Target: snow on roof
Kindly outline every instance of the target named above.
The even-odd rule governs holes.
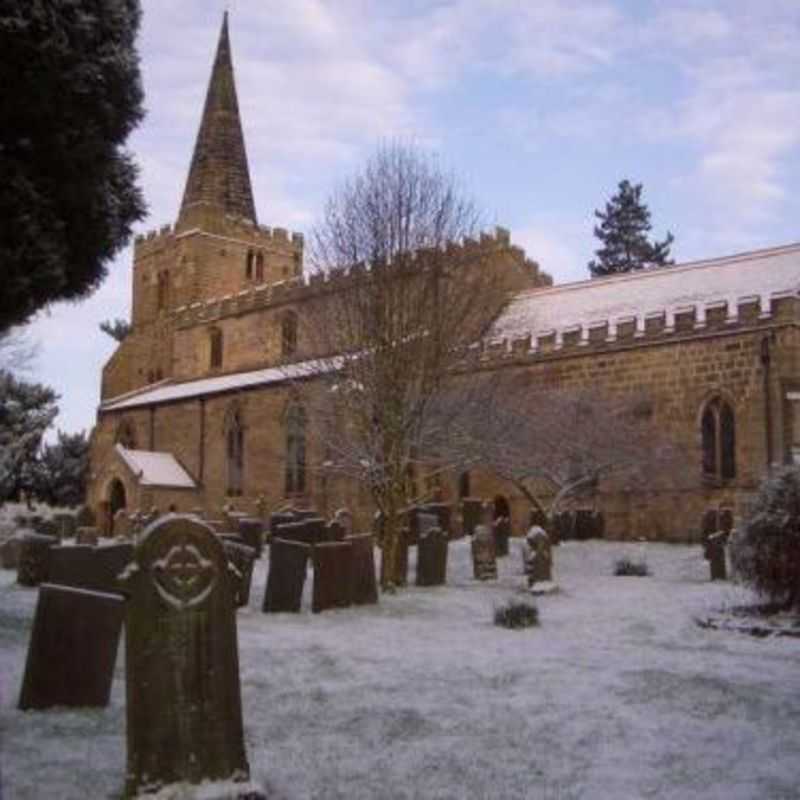
[[[544,335],[555,331],[587,327],[634,318],[642,319],[663,312],[671,313],[697,308],[703,313],[707,306],[728,302],[729,314],[735,315],[736,303],[743,300],[760,300],[762,312],[768,311],[770,298],[798,293],[800,289],[800,243],[716,259],[636,272],[613,278],[599,278],[542,289],[526,290],[512,300],[492,327],[491,337],[501,339]]]
[[[332,370],[336,367],[336,359],[318,359],[282,366],[176,383],[161,384],[154,388],[147,388],[134,394],[129,393],[106,401],[100,405],[101,411],[113,411],[221,393],[251,387],[274,384],[289,380],[300,379]]]
[[[141,486],[154,486],[174,488],[196,488],[196,483],[171,453],[136,450],[128,449],[118,443],[115,449],[123,461],[137,477]]]

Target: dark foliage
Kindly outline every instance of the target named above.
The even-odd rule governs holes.
[[[592,277],[601,277],[649,267],[665,266],[674,262],[670,259],[670,247],[674,239],[670,232],[662,242],[650,242],[648,235],[651,228],[649,210],[641,200],[642,185],[623,180],[619,184],[617,193],[606,204],[605,211],[595,211],[595,215],[600,221],[600,225],[594,227],[594,234],[603,245],[595,253],[597,259],[589,262],[588,267]]]
[[[741,578],[771,602],[782,606],[800,608],[800,468],[786,467],[764,481],[746,519],[730,540],[730,552],[734,569]]]
[[[43,435],[57,414],[57,396],[53,390],[39,384],[28,383],[17,379],[11,373],[0,370],[0,505],[7,500],[19,498],[21,492],[29,494],[33,491],[37,458]]]
[[[108,335],[120,343],[127,337],[131,330],[131,324],[125,320],[117,318],[113,320],[108,320],[101,322],[99,326],[100,330]]]
[[[642,561],[635,561],[629,558],[621,558],[616,561],[614,567],[614,576],[631,576],[644,577],[650,575],[650,571],[646,562]]]
[[[56,506],[76,507],[84,501],[88,469],[89,443],[85,433],[69,434],[59,431],[57,443],[43,447],[36,466],[34,492],[38,500]]]
[[[512,629],[518,629],[535,626],[539,624],[539,619],[538,608],[530,602],[514,600],[510,600],[502,606],[496,608],[494,614],[494,621],[496,625]]]
[[[51,301],[80,298],[96,289],[106,275],[108,262],[129,238],[132,224],[144,216],[145,205],[136,183],[137,169],[130,155],[121,148],[143,115],[141,83],[135,41],[141,14],[138,0],[62,0],[56,3],[39,0],[0,0],[0,74],[3,78],[0,94],[0,209],[0,263],[4,272],[0,299],[0,332],[29,319],[37,310]]]

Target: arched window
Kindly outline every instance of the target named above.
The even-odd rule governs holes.
[[[221,330],[217,328],[213,328],[210,332],[210,360],[209,364],[211,369],[218,369],[222,367],[223,361],[223,335]]]
[[[306,415],[302,406],[294,405],[287,411],[286,422],[286,460],[285,491],[287,495],[300,493],[304,493],[306,489]]]
[[[253,276],[254,264],[254,252],[248,249],[246,257],[246,280],[252,280]]]
[[[283,357],[293,356],[297,352],[298,326],[297,314],[292,311],[288,311],[282,316],[281,331],[281,352]]]
[[[470,475],[470,471],[463,471],[459,477],[459,497],[462,498],[471,496]]]
[[[735,418],[731,406],[721,398],[715,397],[706,404],[701,419],[702,455],[703,474],[708,477],[725,480],[733,479],[736,473],[735,462]]]
[[[257,282],[263,282],[264,278],[264,257],[263,252],[259,251],[256,256],[255,269],[255,274]]]
[[[239,497],[243,492],[244,466],[244,429],[240,409],[234,408],[228,413],[225,430],[226,443],[227,481],[227,494]]]
[[[115,442],[120,444],[127,449],[136,450],[136,440],[135,429],[132,422],[128,419],[124,418],[119,423],[115,435]]]

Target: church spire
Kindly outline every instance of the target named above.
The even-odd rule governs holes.
[[[228,12],[225,11],[215,59],[207,92],[203,113],[181,206],[178,222],[186,224],[195,218],[193,210],[211,207],[213,210],[242,217],[256,222],[256,214],[238,105],[228,30]]]

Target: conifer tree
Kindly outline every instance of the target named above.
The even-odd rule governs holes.
[[[647,238],[651,228],[649,208],[641,201],[642,184],[632,184],[626,179],[619,183],[617,192],[606,205],[605,211],[596,210],[595,215],[601,223],[594,228],[594,234],[603,245],[595,252],[596,258],[589,262],[588,267],[592,277],[602,277],[644,268],[665,266],[674,263],[670,256],[670,247],[674,239],[670,232],[662,242],[652,242]]]

